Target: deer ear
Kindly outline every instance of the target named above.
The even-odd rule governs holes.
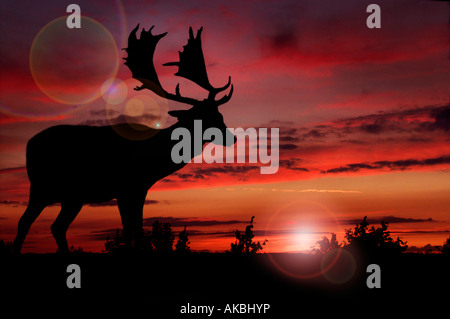
[[[186,117],[188,114],[188,110],[176,110],[172,111],[169,111],[168,114],[172,116],[177,118],[178,119],[186,118]]]

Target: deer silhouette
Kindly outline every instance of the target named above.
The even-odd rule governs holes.
[[[154,51],[159,40],[167,34],[152,35],[153,26],[149,31],[142,30],[139,40],[136,34],[139,28],[139,23],[130,34],[126,51],[129,57],[123,59],[135,78],[143,84],[134,90],[147,89],[164,98],[190,105],[191,109],[170,111],[169,114],[177,118],[178,122],[167,128],[158,130],[137,124],[123,124],[104,126],[61,125],[48,128],[31,138],[27,144],[26,159],[27,171],[30,182],[30,190],[28,206],[19,221],[17,234],[14,244],[15,253],[19,253],[30,227],[45,207],[57,203],[61,203],[61,211],[51,226],[51,230],[60,252],[65,253],[69,251],[65,233],[85,203],[100,203],[116,199],[122,222],[125,241],[128,246],[141,237],[143,226],[143,209],[148,190],[158,181],[184,167],[186,163],[175,163],[171,158],[171,151],[177,141],[170,138],[174,129],[182,127],[192,132],[194,128],[194,121],[201,120],[203,129],[218,128],[225,137],[223,144],[228,147],[236,143],[236,138],[227,128],[218,107],[230,100],[233,90],[230,76],[226,85],[219,88],[212,87],[208,79],[201,43],[201,27],[194,38],[193,29],[189,29],[188,43],[179,54],[179,61],[163,64],[179,66],[176,75],[190,80],[209,92],[207,98],[202,101],[180,95],[179,84],[176,88],[175,94],[165,91],[160,83],[153,62]],[[217,95],[231,86],[229,93],[216,101]],[[198,149],[192,149],[191,158],[200,155]],[[131,139],[124,136],[142,137]],[[204,144],[212,141],[203,139]],[[127,134],[118,134],[119,131]]]

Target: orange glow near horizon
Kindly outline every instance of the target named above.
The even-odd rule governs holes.
[[[192,251],[224,251],[230,249],[230,244],[235,241],[234,234],[235,229],[244,231],[252,216],[255,216],[254,225],[255,236],[254,240],[262,242],[267,239],[263,252],[291,252],[308,251],[324,236],[330,238],[332,233],[336,233],[339,242],[344,242],[344,230],[352,228],[365,216],[376,220],[389,216],[409,216],[388,226],[393,238],[399,237],[408,242],[408,246],[442,245],[449,235],[450,223],[445,220],[450,202],[446,192],[450,179],[441,180],[442,174],[437,172],[419,173],[404,173],[346,178],[345,184],[338,178],[327,178],[304,181],[239,186],[189,189],[179,190],[149,192],[148,199],[155,200],[154,204],[146,205],[144,209],[144,220],[148,218],[159,218],[163,221],[172,222],[173,230],[177,232],[183,230],[183,222],[188,224]],[[103,251],[105,238],[114,234],[115,229],[121,229],[120,217],[116,206],[100,207],[85,206],[69,229],[68,238],[70,245],[82,247],[86,251]],[[32,227],[24,247],[24,252],[55,252],[56,246],[50,232],[50,226],[59,212],[59,207],[47,207]],[[9,216],[3,220],[0,230],[4,240],[13,240],[18,220],[25,208],[23,205],[2,205],[2,216]],[[419,179],[424,184],[420,187],[413,185],[409,181]],[[420,191],[425,184],[429,188],[428,192]],[[145,224],[146,229],[151,230],[151,224]],[[338,185],[347,191],[336,189]],[[440,180],[439,188],[435,183]],[[376,185],[385,185],[382,189]]]

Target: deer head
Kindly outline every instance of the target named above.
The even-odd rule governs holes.
[[[132,77],[140,81],[142,85],[135,88],[135,90],[149,89],[159,96],[171,100],[190,105],[192,105],[192,109],[169,111],[170,115],[176,117],[181,125],[191,123],[195,120],[202,120],[204,130],[211,127],[217,128],[221,131],[224,137],[229,137],[223,139],[225,147],[233,144],[227,145],[226,141],[236,141],[236,139],[226,126],[224,122],[223,117],[218,108],[229,101],[233,92],[233,87],[230,76],[228,82],[225,86],[218,88],[213,87],[210,83],[208,77],[204,58],[202,50],[201,37],[202,27],[198,30],[195,38],[191,27],[189,30],[189,37],[188,42],[183,51],[179,53],[179,61],[162,64],[165,66],[178,66],[178,71],[175,75],[188,79],[208,91],[208,97],[202,101],[187,97],[181,96],[180,92],[179,83],[176,87],[175,94],[167,92],[162,86],[159,80],[154,66],[153,59],[156,46],[160,39],[164,37],[167,33],[156,35],[152,34],[153,25],[148,31],[142,30],[138,40],[136,33],[139,28],[139,24],[131,31],[128,41],[128,48],[125,49],[129,56],[125,58],[125,63],[132,73]],[[217,94],[229,88],[231,84],[231,88],[228,94],[217,100],[216,99]]]

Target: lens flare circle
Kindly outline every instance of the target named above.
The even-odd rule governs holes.
[[[287,231],[291,234],[289,242],[295,244],[297,249],[303,245],[315,244],[320,237],[327,234],[320,231],[319,225],[323,225],[324,221],[328,223],[328,229],[332,232],[338,232],[340,228],[339,222],[333,212],[325,206],[319,203],[307,200],[299,200],[281,206],[271,217],[268,222],[266,228],[266,236],[270,236],[271,229],[279,229],[280,225],[294,225]],[[267,254],[271,262],[277,270],[284,274],[297,279],[312,279],[320,276],[325,272],[330,270],[338,260],[341,252],[340,251],[327,261],[324,265],[319,264],[317,256],[297,254]],[[274,228],[273,226],[276,220],[278,224]],[[315,234],[317,237],[313,239]]]
[[[119,23],[120,35],[120,47],[123,48],[127,47],[128,32],[127,25],[127,18],[125,8],[122,0],[115,0],[115,3],[117,15]]]
[[[315,245],[317,241],[313,233],[312,233],[307,230],[300,232],[296,235],[295,235],[293,239],[297,246],[302,249],[308,249]],[[306,227],[306,229],[311,229],[313,228]]]
[[[119,51],[113,36],[103,25],[91,18],[81,16],[81,28],[69,29],[66,24],[66,15],[52,21],[42,28],[34,39],[31,47],[29,61],[30,69],[33,79],[42,92],[52,99],[60,103],[74,105],[85,104],[94,100],[100,96],[102,86],[106,80],[113,77],[117,74],[119,63]]]
[[[123,102],[126,98],[128,94],[128,89],[125,83],[121,80],[117,78],[110,78],[104,82],[101,88],[101,94],[105,102],[109,103],[114,105]]]
[[[332,283],[337,284],[343,284],[349,281],[354,275],[356,271],[356,262],[352,254],[348,250],[341,248],[333,249],[322,256],[321,264],[322,274],[326,279]]]
[[[144,140],[149,138],[158,133],[160,129],[164,128],[166,122],[168,118],[168,101],[148,90],[136,91],[132,90],[140,83],[134,79],[127,79],[119,84],[125,86],[129,97],[116,104],[116,98],[113,94],[106,98],[106,114],[108,121],[115,131],[121,136],[131,140]]]
[[[128,100],[128,102],[126,103],[124,112],[126,116],[131,117],[129,118],[136,117],[140,117],[144,116],[144,109],[145,107],[144,102],[144,98],[148,98],[150,102],[150,103],[154,101],[150,98],[146,96],[137,96]],[[152,109],[153,107],[155,103],[152,103]],[[159,109],[156,110],[159,112]]]

